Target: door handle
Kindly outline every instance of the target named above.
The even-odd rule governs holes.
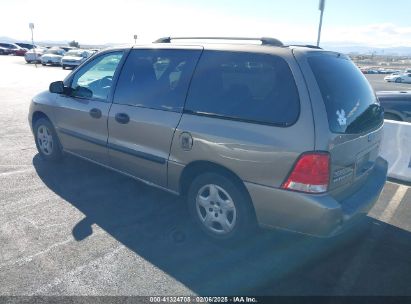
[[[101,110],[97,109],[98,108],[94,108],[90,110],[89,113],[91,117],[96,118],[96,119],[101,118],[102,114]]]
[[[115,115],[115,119],[118,123],[122,124],[126,124],[128,123],[130,119],[128,115],[125,113],[118,113]]]

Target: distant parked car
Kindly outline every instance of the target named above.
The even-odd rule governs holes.
[[[379,72],[377,70],[368,68],[360,68],[361,72],[364,74],[378,74]]]
[[[16,44],[12,43],[0,43],[0,47],[4,48],[9,50],[10,54],[13,54],[19,56],[24,56],[28,49],[22,48]]]
[[[40,48],[36,48],[29,50],[25,55],[25,59],[27,63],[37,62],[40,63],[41,61],[41,56],[45,53],[46,49]]]
[[[391,69],[387,69],[385,70],[387,74],[399,74],[403,72],[399,70],[397,70]]]
[[[13,51],[11,49],[0,46],[0,55],[8,55],[13,54]]]
[[[48,64],[53,65],[61,65],[61,60],[65,54],[65,51],[62,49],[48,49],[41,57],[41,62],[44,66]]]
[[[390,69],[378,69],[378,73],[381,74],[391,74],[397,72],[397,71]]]
[[[397,73],[395,73],[385,77],[384,80],[388,82],[405,83],[411,83],[411,73],[401,73],[403,74]]]
[[[384,91],[380,91],[382,92],[377,92],[377,96],[379,100],[381,105],[384,109],[384,118],[390,120],[400,121],[411,122],[411,91],[406,92]]]
[[[35,44],[23,43],[14,43],[17,45],[28,50],[33,50],[31,49],[36,48],[39,46],[33,45]]]
[[[61,61],[62,67],[64,69],[68,67],[71,68],[77,67],[79,65],[89,57],[92,55],[92,51],[77,49],[79,50],[70,50],[66,53],[65,54]]]

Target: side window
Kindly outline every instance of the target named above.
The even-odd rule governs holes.
[[[108,53],[98,57],[76,72],[71,83],[72,96],[77,97],[99,99],[97,100],[107,101],[111,88],[114,74],[123,55],[123,52],[119,51],[119,52]]]
[[[199,62],[189,90],[186,106],[188,112],[219,117],[260,123],[275,124],[285,126],[293,124],[298,119],[300,106],[298,91],[291,71],[284,59],[273,55],[249,53],[214,51],[205,51]]]
[[[189,82],[201,51],[199,50],[162,50],[155,49],[151,50],[132,50],[127,59],[121,73],[116,89],[114,97],[114,103],[156,109],[181,112],[183,108]]]

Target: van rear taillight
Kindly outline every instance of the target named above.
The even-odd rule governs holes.
[[[295,164],[288,178],[281,186],[284,189],[310,193],[325,193],[328,189],[330,173],[330,157],[328,153],[320,152],[310,152],[302,155]]]

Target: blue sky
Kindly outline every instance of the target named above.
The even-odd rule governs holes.
[[[315,43],[319,16],[318,0],[256,0],[252,1],[238,0],[209,0],[205,1],[187,0],[154,0],[150,1],[124,0],[107,1],[73,0],[62,1],[48,0],[1,0],[0,36],[6,36],[18,39],[27,39],[31,36],[28,27],[29,22],[35,22],[35,38],[39,40],[68,40],[75,39],[83,43],[131,43],[134,32],[138,35],[142,42],[150,41],[160,36],[179,35],[256,36],[274,36],[286,42],[294,42]],[[343,44],[360,44],[385,47],[394,46],[411,46],[411,0],[326,0],[322,41],[326,43]]]

